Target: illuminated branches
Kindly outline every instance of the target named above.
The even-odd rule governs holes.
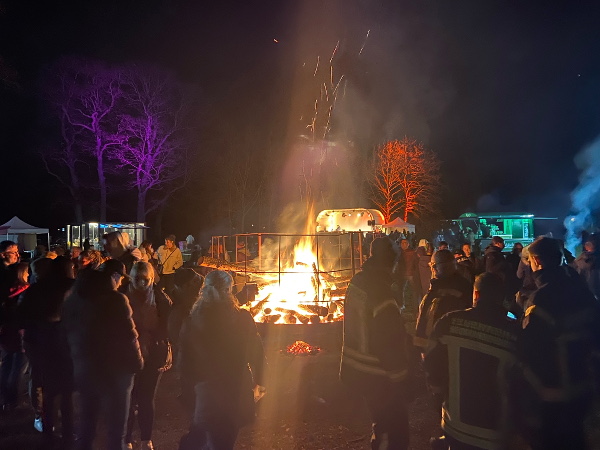
[[[378,148],[375,157],[372,180],[373,192],[372,200],[382,212],[387,223],[397,216],[402,216],[403,220],[408,221],[409,215],[418,217],[424,213],[431,212],[437,203],[439,198],[440,178],[439,173],[440,163],[435,154],[423,148],[422,144],[405,137],[402,141],[390,141]]]
[[[48,146],[41,154],[48,171],[66,186],[74,199],[77,221],[81,219],[82,192],[87,188],[80,180],[94,180],[89,186],[100,191],[100,221],[106,221],[107,200],[109,185],[122,196],[123,188],[135,188],[137,195],[136,221],[145,221],[146,214],[166,202],[167,198],[187,181],[188,167],[186,132],[187,106],[183,88],[171,75],[151,66],[121,66],[110,68],[99,62],[75,59],[65,59],[53,66],[46,74],[45,89],[54,117],[59,119],[61,131],[60,144]],[[91,173],[90,167],[94,167],[95,177]]]
[[[54,154],[46,153],[44,160],[49,171],[62,161],[69,168],[70,178],[69,189],[72,193],[80,191],[76,169],[77,163],[85,159],[94,164],[95,168],[100,198],[100,221],[106,221],[107,196],[108,187],[106,179],[107,151],[114,143],[110,137],[115,125],[115,109],[120,98],[120,71],[109,68],[98,62],[78,59],[63,59],[50,70],[48,75],[51,79],[47,81],[46,94],[61,124],[62,145],[54,150]]]
[[[169,74],[150,67],[133,66],[124,72],[122,83],[122,102],[126,105],[119,117],[118,132],[111,138],[119,144],[113,147],[111,155],[118,163],[118,168],[125,168],[130,176],[128,184],[137,190],[137,220],[141,222],[145,221],[146,214],[164,203],[173,192],[183,186],[187,179],[188,171],[187,142],[185,138],[185,123],[188,110],[184,97],[183,88]],[[162,193],[148,206],[148,195],[153,190]]]

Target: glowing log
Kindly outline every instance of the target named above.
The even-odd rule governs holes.
[[[307,312],[313,313],[311,314],[326,317],[329,312],[328,308],[323,306],[310,304],[301,304],[297,306]]]
[[[298,311],[284,308],[280,307],[276,307],[275,310],[280,313],[284,314],[284,320],[288,323],[295,323],[298,321],[304,324],[309,323],[310,318]],[[290,318],[294,316],[294,319]]]
[[[263,323],[274,324],[281,318],[281,314],[275,314],[271,315],[268,315],[264,316],[263,321]]]

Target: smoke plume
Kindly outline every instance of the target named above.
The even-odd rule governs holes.
[[[576,166],[581,172],[579,179],[579,184],[571,194],[571,198],[572,206],[571,215],[565,218],[564,225],[567,230],[565,245],[572,253],[580,242],[582,232],[591,228],[594,224],[593,215],[600,207],[600,135],[594,142],[586,147],[576,156],[574,161]]]

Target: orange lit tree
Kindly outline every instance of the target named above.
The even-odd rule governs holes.
[[[382,212],[387,223],[396,217],[402,217],[404,221],[408,221],[409,215],[416,217],[432,212],[439,200],[440,180],[439,170],[440,162],[434,153],[425,149],[422,144],[405,137],[400,141],[396,140],[387,142],[377,149],[374,162],[372,180],[373,193],[372,200]]]

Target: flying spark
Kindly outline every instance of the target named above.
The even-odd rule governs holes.
[[[366,34],[366,36],[362,46],[359,52],[359,56],[361,55],[363,50],[365,46],[370,33],[370,29],[369,29]]]

